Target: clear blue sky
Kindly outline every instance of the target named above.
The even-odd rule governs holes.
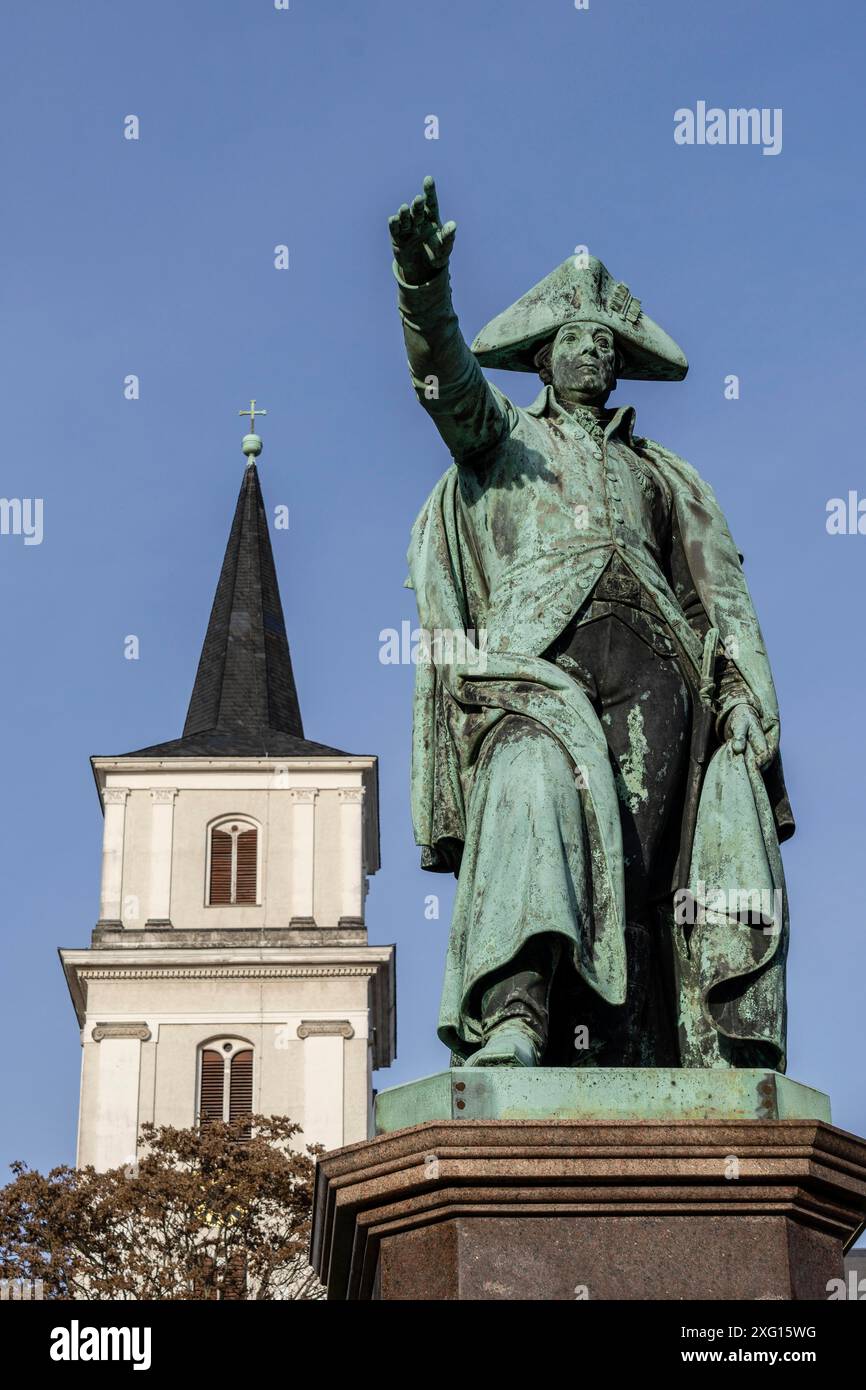
[[[866,536],[826,534],[826,500],[866,486],[861,437],[864,184],[862,154],[863,5],[847,0],[819,8],[776,0],[596,0],[582,13],[568,0],[442,0],[431,6],[384,0],[296,0],[282,13],[268,0],[91,0],[83,7],[48,0],[6,12],[2,61],[3,455],[0,495],[44,498],[44,543],[0,535],[2,682],[3,1063],[0,1164],[18,1155],[41,1167],[73,1158],[80,1046],[55,948],[87,945],[97,914],[102,821],[87,756],[131,749],[179,735],[243,465],[237,411],[253,394],[268,410],[261,475],[268,504],[288,503],[292,527],[273,536],[308,737],[381,759],[383,864],[368,901],[371,940],[398,943],[399,1058],[379,1087],[434,1071],[448,1063],[434,1032],[452,888],[418,869],[407,804],[412,668],[380,665],[378,632],[415,615],[403,578],[409,525],[448,458],[408,387],[391,274],[386,218],[432,172],[458,229],[453,268],[456,303],[468,337],[580,244],[588,244],[684,347],[692,367],[684,385],[625,383],[615,398],[638,406],[638,428],[687,457],[714,484],[742,551],[775,670],[782,708],[785,765],[800,830],[785,852],[791,898],[790,1075],[830,1092],[837,1124],[866,1132],[863,1053],[864,906],[863,582]],[[697,104],[783,108],[783,151],[674,144],[674,110]],[[520,403],[535,394],[534,378],[497,377]],[[425,893],[443,894],[439,921],[424,920]],[[123,400],[126,374],[140,375],[141,400]],[[275,244],[290,246],[290,270],[273,269]],[[127,114],[141,118],[138,143],[121,135]],[[140,637],[141,660],[124,660],[123,638]],[[740,376],[740,400],[723,397],[727,373]],[[439,116],[440,140],[424,139],[427,115]]]

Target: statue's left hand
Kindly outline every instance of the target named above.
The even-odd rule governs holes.
[[[737,704],[728,714],[724,727],[724,737],[731,745],[733,753],[737,755],[744,754],[747,746],[751,747],[758,766],[763,767],[770,761],[770,749],[759,718],[754,709],[749,704]]]

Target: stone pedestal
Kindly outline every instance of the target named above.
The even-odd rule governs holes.
[[[584,1115],[578,1118],[434,1118],[334,1152],[321,1159],[317,1172],[312,1259],[332,1299],[596,1300],[713,1299],[777,1300],[826,1299],[828,1281],[843,1277],[843,1250],[866,1217],[866,1143],[815,1116],[778,1118],[778,1097],[794,1108],[824,1110],[827,1098],[780,1077],[755,1095],[763,1116],[701,1119],[690,1115],[686,1094],[677,1098],[685,1115],[645,1119]],[[478,1083],[489,1108],[508,1108],[508,1088],[531,1085],[532,1078],[512,1072],[500,1085],[489,1077]],[[719,1079],[720,1092],[745,1083],[720,1073],[691,1073],[692,1095]],[[468,1068],[450,1073],[449,1084],[476,1083]],[[623,1076],[609,1074],[613,1094],[623,1097]],[[381,1108],[394,1116],[393,1097]],[[557,1085],[549,1070],[543,1086]],[[596,1110],[605,1108],[597,1089]]]

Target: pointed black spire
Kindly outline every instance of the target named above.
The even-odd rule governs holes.
[[[258,756],[291,757],[341,755],[339,750],[305,740],[264,505],[256,466],[252,458],[246,467],[199,662],[182,738],[143,749],[126,756]]]
[[[245,471],[184,728],[183,738],[215,731],[227,734],[252,728],[274,730],[303,740],[303,729],[256,463],[250,463]]]

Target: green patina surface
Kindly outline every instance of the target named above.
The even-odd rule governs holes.
[[[441,221],[435,187],[428,178],[421,193],[390,220],[400,314],[413,387],[454,461],[429,496],[414,525],[408,564],[423,630],[456,635],[455,653],[416,665],[412,757],[412,818],[424,868],[459,873],[437,1032],[455,1059],[494,1071],[504,1056],[547,1060],[552,1073],[570,1054],[557,1035],[588,1025],[591,1045],[575,1062],[579,1073],[604,1061],[645,1064],[629,1084],[642,1097],[650,1066],[740,1070],[755,1077],[786,1066],[785,969],[790,920],[779,842],[794,831],[781,768],[779,708],[766,648],[736,545],[712,488],[683,458],[635,432],[635,411],[607,400],[620,380],[679,381],[688,368],[681,349],[595,256],[572,255],[484,328],[468,348],[452,302],[448,269],[456,224]],[[556,654],[578,624],[597,621],[592,609],[607,584],[603,608],[620,592],[616,623],[649,612],[665,643],[652,670],[622,652],[611,665],[598,653],[588,671]],[[485,378],[484,367],[538,373],[545,386],[534,403],[521,407]],[[665,651],[693,694],[688,718],[659,720]],[[627,745],[620,754],[605,718],[600,683],[614,675],[612,696],[629,704]],[[606,1095],[609,1082],[563,1071],[555,1097]],[[672,755],[688,737],[688,766],[669,787],[656,754]],[[659,826],[676,845],[676,866],[666,861]],[[742,910],[744,900],[773,903],[772,912]],[[485,1078],[465,1079],[473,1094],[487,1095]],[[505,1082],[542,1096],[541,1082]],[[735,1079],[725,1096],[748,1098]]]
[[[502,1068],[455,1068],[380,1092],[375,1101],[375,1133],[384,1133],[434,1120],[481,1119],[666,1121],[811,1119],[831,1122],[830,1103],[826,1094],[766,1069],[558,1068]]]
[[[616,782],[621,799],[633,811],[637,809],[638,803],[647,801],[649,796],[646,780],[645,758],[648,747],[644,729],[643,715],[640,705],[636,705],[629,711],[628,722],[630,745],[630,752],[623,760]]]

